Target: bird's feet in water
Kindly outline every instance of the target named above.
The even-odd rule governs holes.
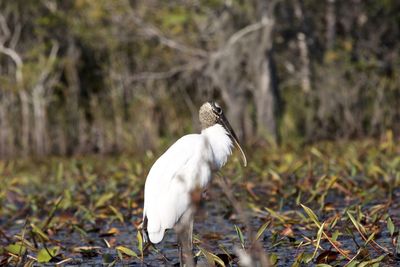
[[[172,264],[172,260],[170,259],[159,250],[152,244],[152,247],[155,252],[159,255],[161,256],[161,257],[164,261],[165,262],[169,264]]]
[[[174,267],[179,267],[183,266],[188,267],[190,266],[186,264],[181,262],[182,261],[179,261],[173,264]],[[198,256],[197,254],[193,256],[193,263],[194,263],[193,267],[196,266],[197,266],[198,259],[199,255]]]
[[[147,255],[153,251],[158,255],[161,256],[162,260],[164,260],[166,263],[171,264],[172,262],[173,261],[166,256],[159,250],[158,250],[154,244],[150,242],[146,242],[144,245],[143,250],[143,254],[146,255]]]

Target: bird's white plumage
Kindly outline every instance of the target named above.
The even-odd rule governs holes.
[[[190,194],[196,187],[205,188],[211,179],[211,171],[220,169],[226,162],[228,157],[231,153],[232,146],[232,142],[225,129],[219,123],[205,129],[199,134],[192,134],[184,136],[174,143],[153,165],[148,175],[145,186],[144,214],[147,218],[147,229],[150,241],[155,244],[160,242],[163,238],[165,230],[174,227],[181,217],[190,208]]]

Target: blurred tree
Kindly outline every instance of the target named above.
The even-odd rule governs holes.
[[[399,78],[400,2],[395,0],[380,1],[298,0],[269,1],[215,0],[165,2],[136,0],[100,1],[79,0],[67,1],[56,0],[26,1],[0,1],[0,157],[56,154],[105,153],[151,149],[163,144],[164,138],[175,137],[191,130],[197,125],[197,108],[204,100],[215,99],[223,102],[233,125],[239,136],[249,144],[262,139],[289,141],[294,138],[311,142],[319,139],[352,138],[371,135],[378,136],[390,129],[399,134],[400,128],[400,85]]]

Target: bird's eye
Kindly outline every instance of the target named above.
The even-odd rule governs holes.
[[[216,113],[220,115],[222,114],[222,109],[220,107],[216,106],[215,109]]]

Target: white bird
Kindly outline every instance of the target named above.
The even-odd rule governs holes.
[[[202,129],[201,133],[185,135],[174,143],[152,166],[146,179],[144,197],[143,224],[144,235],[154,244],[161,242],[164,236],[165,230],[174,228],[178,235],[181,265],[183,255],[182,248],[189,247],[191,253],[192,246],[193,214],[191,193],[196,189],[204,190],[211,180],[212,172],[220,169],[226,162],[232,151],[233,143],[237,146],[243,156],[244,166],[248,164],[244,153],[240,146],[236,136],[228,121],[225,117],[220,106],[214,102],[205,102],[199,110],[199,118]]]

